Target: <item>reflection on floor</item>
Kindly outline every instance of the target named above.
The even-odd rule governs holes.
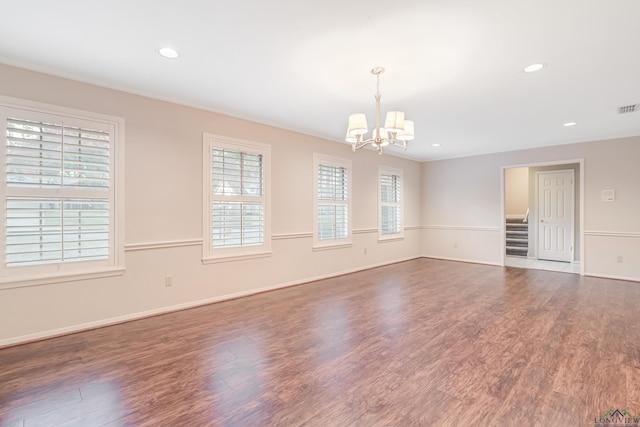
[[[578,263],[562,262],[532,259],[528,258],[505,256],[505,266],[524,268],[537,269],[569,273],[578,274],[580,273],[580,266]]]

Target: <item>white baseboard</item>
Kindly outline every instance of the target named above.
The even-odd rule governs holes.
[[[640,277],[632,277],[624,276],[610,275],[594,273],[590,273],[586,272],[585,271],[584,276],[599,278],[611,279],[616,280],[627,281],[636,282],[640,282]]]
[[[502,266],[502,264],[501,263],[493,262],[489,262],[476,260],[459,258],[446,257],[434,256],[424,255],[421,257],[426,258],[443,260],[452,261],[470,263],[477,264],[497,266]]]

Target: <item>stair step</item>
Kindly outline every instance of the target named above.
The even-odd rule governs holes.
[[[506,218],[506,223],[520,223],[522,224],[524,220],[524,217],[519,217],[521,218]]]
[[[507,231],[507,239],[511,237],[513,237],[515,239],[525,239],[529,238],[529,233],[528,233],[525,231]]]
[[[507,238],[506,240],[507,244],[512,243],[518,244],[521,243],[528,244],[528,240],[527,238],[521,239],[523,238]]]
[[[512,256],[516,256],[527,257],[528,253],[527,249],[525,248],[513,248],[507,247],[506,250],[506,255]]]

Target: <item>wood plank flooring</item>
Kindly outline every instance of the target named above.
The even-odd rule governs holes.
[[[640,283],[581,277],[571,274],[419,259],[277,291],[0,350],[0,426],[488,426],[594,426],[594,419],[609,409],[625,409],[633,415],[640,414]]]

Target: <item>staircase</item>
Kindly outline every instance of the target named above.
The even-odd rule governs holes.
[[[506,218],[506,255],[513,256],[527,257],[528,251],[528,223],[523,221],[527,217],[523,218]]]

